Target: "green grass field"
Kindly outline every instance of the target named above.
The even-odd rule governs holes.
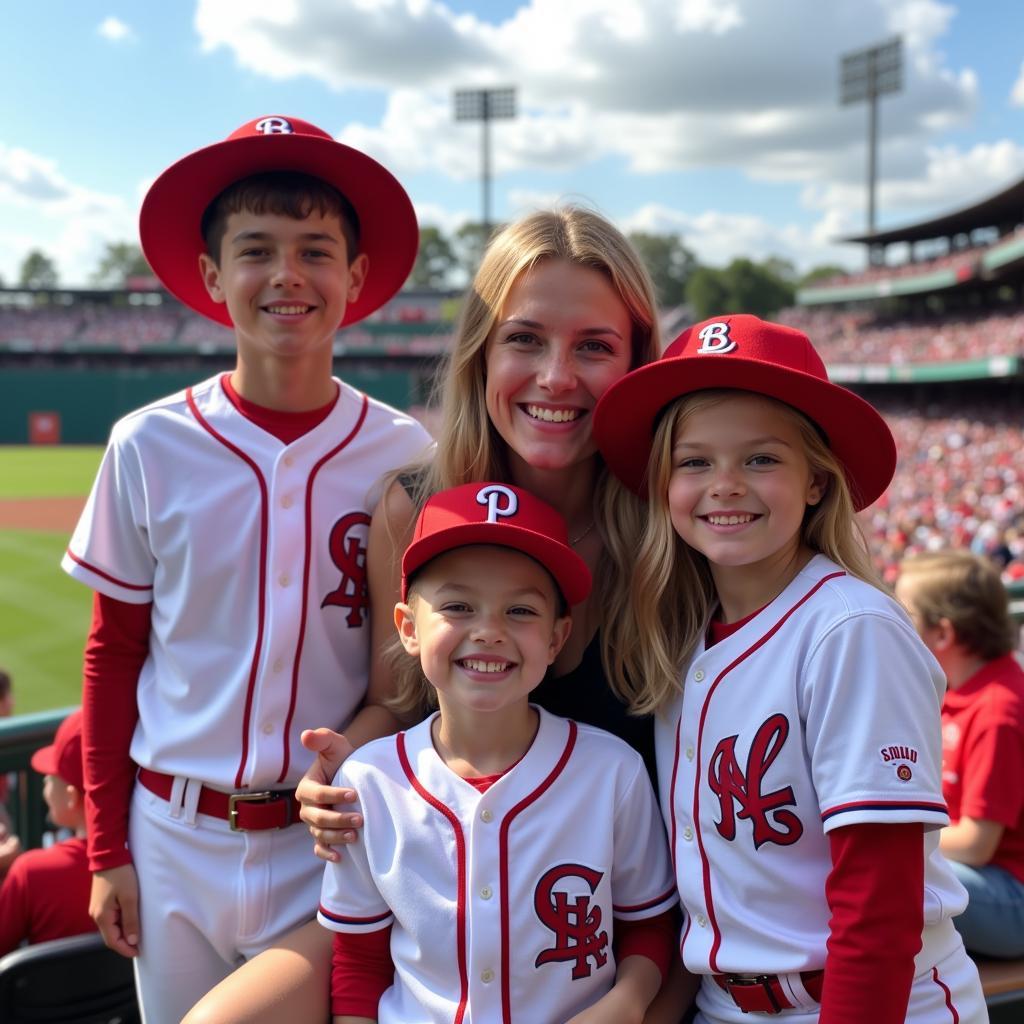
[[[17,714],[77,704],[80,699],[82,651],[90,615],[91,590],[67,576],[58,565],[69,534],[23,530],[0,530],[0,663],[12,674]],[[102,452],[100,447],[0,447],[0,499],[78,496],[87,494]]]

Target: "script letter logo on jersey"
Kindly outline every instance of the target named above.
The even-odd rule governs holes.
[[[571,977],[575,980],[590,977],[592,970],[590,958],[598,969],[607,963],[608,932],[601,929],[602,913],[600,905],[591,905],[591,898],[604,873],[576,864],[564,864],[551,868],[542,876],[535,890],[534,906],[539,920],[555,934],[555,944],[537,955],[535,967],[554,962],[573,962]],[[584,887],[578,884],[558,885],[570,879],[581,879],[588,891],[581,891]]]
[[[361,627],[366,619],[369,603],[366,570],[366,537],[371,517],[362,511],[349,513],[341,517],[331,529],[328,542],[328,548],[332,562],[340,571],[342,575],[338,586],[324,597],[321,607],[334,606],[350,609],[345,621],[349,628]]]
[[[708,769],[708,785],[720,802],[721,818],[716,827],[722,837],[731,842],[736,838],[736,818],[752,821],[755,849],[768,842],[783,846],[794,844],[803,834],[803,824],[793,812],[782,808],[796,805],[795,795],[791,786],[766,793],[761,792],[764,776],[782,750],[789,735],[789,722],[783,714],[776,714],[769,717],[758,729],[750,746],[745,773],[740,767],[735,750],[738,735],[728,736],[719,742],[711,758]]]

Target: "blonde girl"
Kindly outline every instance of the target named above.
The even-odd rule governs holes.
[[[881,495],[895,469],[895,446],[885,422],[867,402],[828,381],[824,366],[803,333],[741,314],[700,323],[681,334],[658,362],[630,374],[604,394],[596,416],[595,435],[611,470],[650,502],[625,615],[609,631],[615,681],[637,709],[657,712],[656,743],[660,791],[685,918],[679,946],[687,969],[702,977],[696,1021],[737,1024],[780,1012],[801,1024],[978,1022],[987,1019],[977,975],[951,922],[966,896],[937,850],[939,831],[948,821],[942,797],[939,712],[944,679],[904,612],[877,584],[853,515]]]

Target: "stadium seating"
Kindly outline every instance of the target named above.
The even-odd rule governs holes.
[[[41,943],[14,951],[0,959],[0,1020],[6,1024],[137,1024],[140,1018],[135,995],[132,962],[107,948],[98,934],[94,933]]]

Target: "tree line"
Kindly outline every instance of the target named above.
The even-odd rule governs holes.
[[[743,311],[766,317],[793,303],[796,289],[804,284],[843,272],[843,267],[819,266],[801,276],[790,261],[774,256],[760,262],[738,256],[723,268],[702,265],[678,233],[633,232],[629,236],[651,274],[660,306],[666,310],[686,305],[695,319],[704,319],[724,311]],[[470,280],[481,258],[488,236],[483,224],[468,222],[449,235],[432,224],[421,228],[419,252],[406,287],[441,289],[460,287]],[[122,288],[133,278],[153,276],[140,248],[130,242],[108,242],[90,281],[94,286]],[[60,286],[55,262],[41,250],[31,250],[22,261],[17,282],[20,287],[46,289]]]

